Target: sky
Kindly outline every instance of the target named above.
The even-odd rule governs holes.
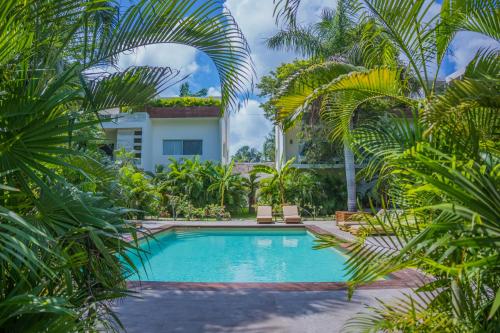
[[[293,53],[269,50],[265,45],[265,40],[278,31],[273,15],[273,0],[225,0],[225,5],[232,14],[239,25],[250,46],[257,75],[256,83],[262,77],[281,64],[301,58]],[[119,66],[123,68],[134,65],[167,66],[181,70],[181,75],[189,75],[185,82],[189,82],[191,89],[196,90],[207,88],[209,96],[220,96],[220,86],[217,72],[209,57],[191,47],[180,45],[165,44],[148,46],[120,56]],[[246,145],[261,150],[266,136],[272,129],[272,124],[264,117],[263,112],[259,105],[263,100],[256,95],[258,91],[254,91],[238,112],[232,112],[230,119],[230,155],[234,154],[239,147]],[[441,71],[440,76],[444,77],[465,66],[472,58],[479,47],[498,47],[497,43],[490,38],[473,33],[458,33],[452,45],[451,52],[447,57]],[[306,24],[316,22],[322,9],[326,7],[335,7],[336,0],[303,0],[299,12],[299,22]],[[179,84],[171,87],[161,94],[166,97],[177,96],[179,92]],[[436,2],[429,15],[439,13],[440,3]]]

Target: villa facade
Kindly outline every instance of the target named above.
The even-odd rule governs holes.
[[[199,156],[201,160],[209,160],[226,164],[229,158],[228,152],[229,118],[227,113],[222,114],[219,106],[191,106],[189,107],[146,107],[142,112],[126,113],[120,113],[118,109],[107,110],[102,113],[103,118],[112,118],[102,123],[108,143],[105,149],[110,154],[123,148],[127,151],[134,153],[138,166],[148,171],[154,171],[156,165],[167,165],[170,158],[178,159]]]
[[[313,108],[312,112],[306,112],[302,118],[287,128],[284,128],[282,124],[275,125],[275,159],[277,168],[290,159],[295,158],[294,166],[298,168],[329,169],[343,168],[343,156],[338,156],[329,152],[321,154],[312,158],[308,152],[311,148],[304,136],[306,132],[311,136],[316,136],[316,143],[321,143],[323,149],[327,148],[331,146],[331,142],[327,136],[320,137],[325,132],[319,119],[319,109]],[[314,149],[319,150],[316,146]]]

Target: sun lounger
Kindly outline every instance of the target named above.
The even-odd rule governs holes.
[[[283,206],[283,218],[285,223],[301,223],[301,218],[298,212],[298,207],[296,206]]]
[[[270,206],[258,206],[257,211],[257,218],[256,216],[257,223],[273,223],[272,211],[272,207]]]

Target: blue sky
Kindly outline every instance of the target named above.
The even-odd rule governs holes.
[[[267,73],[282,63],[291,61],[299,57],[293,53],[272,51],[265,47],[265,39],[273,35],[277,30],[273,16],[273,0],[226,0],[225,4],[235,18],[250,44],[258,78]],[[168,66],[182,70],[182,74],[189,74],[188,82],[193,90],[204,88],[209,89],[209,94],[216,96],[220,94],[220,87],[217,73],[211,61],[207,56],[193,48],[180,45],[153,45],[120,57],[120,67],[136,65]],[[234,153],[240,146],[247,145],[261,150],[266,135],[272,130],[272,124],[265,119],[259,105],[261,101],[254,93],[240,111],[231,115],[230,152]],[[497,43],[491,39],[474,33],[460,33],[456,38],[452,46],[452,52],[448,55],[440,74],[443,77],[466,65],[479,47],[498,47]],[[298,19],[304,24],[316,22],[323,7],[335,7],[337,0],[303,0]],[[178,85],[168,89],[163,95],[168,96],[178,95]],[[439,0],[433,6],[430,15],[437,13],[440,8]]]

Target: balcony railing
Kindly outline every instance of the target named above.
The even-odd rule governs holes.
[[[122,125],[141,123],[146,121],[148,118],[148,112],[137,112],[133,113],[129,113],[109,114],[100,114],[101,119],[107,121],[103,121],[103,127],[108,128],[114,128],[119,127]]]

